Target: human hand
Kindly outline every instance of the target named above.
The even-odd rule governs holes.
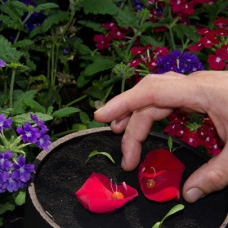
[[[228,83],[228,73],[224,71],[203,71],[197,72],[187,76],[171,72],[161,75],[148,75],[133,88],[115,97],[111,100],[102,108],[95,112],[95,120],[102,122],[111,122],[111,128],[116,134],[125,131],[122,141],[122,151],[123,155],[122,164],[122,168],[127,171],[134,169],[138,164],[140,160],[141,148],[141,144],[146,138],[150,131],[153,122],[163,119],[169,115],[173,109],[178,108],[185,111],[190,112],[207,113],[212,120],[220,137],[225,143],[224,148],[219,155],[213,158],[207,163],[202,166],[191,175],[185,183],[183,189],[183,195],[186,201],[190,202],[194,202],[200,198],[214,191],[220,190],[228,185],[228,171],[227,167],[228,161],[228,97],[227,93]]]

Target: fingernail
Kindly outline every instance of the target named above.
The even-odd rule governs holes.
[[[125,164],[124,157],[121,162],[121,166],[124,170]]]
[[[103,108],[104,107],[102,107],[98,109],[93,113],[95,114],[99,113]]]
[[[187,194],[189,199],[192,203],[198,200],[199,199],[204,197],[205,195],[200,189],[196,188],[193,188],[189,190],[188,189]]]

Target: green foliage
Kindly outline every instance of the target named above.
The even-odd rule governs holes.
[[[181,204],[177,204],[179,205],[174,206],[163,218],[160,222],[158,222],[153,226],[151,227],[154,228],[161,228],[164,221],[170,216],[178,212],[179,211],[184,209],[184,205]]]
[[[92,151],[88,156],[88,158],[85,163],[86,163],[93,157],[99,155],[103,155],[107,157],[112,163],[116,163],[115,162],[110,154],[106,152],[99,152],[96,150]]]
[[[103,0],[85,0],[87,1],[82,1],[83,11],[84,9],[85,14],[90,14],[88,13],[97,14],[108,14],[112,15],[116,14],[118,10],[117,6],[109,1]]]
[[[81,111],[80,110],[80,109],[72,107],[67,107],[60,109],[54,112],[53,112],[52,116],[55,118],[62,118],[66,116],[68,116],[74,114]]]

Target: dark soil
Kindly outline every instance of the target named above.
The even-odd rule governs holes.
[[[185,209],[172,216],[165,221],[163,227],[168,228],[218,228],[222,223],[226,216],[228,209],[228,193],[227,189],[212,194],[204,198],[193,204],[189,204],[181,197],[180,202],[174,201],[163,203],[156,203],[145,198],[139,188],[137,177],[138,168],[131,172],[126,172],[121,169],[120,164],[122,155],[120,147],[122,135],[116,135],[109,131],[105,131],[80,137],[66,142],[54,149],[46,158],[35,179],[36,192],[39,200],[45,211],[47,211],[58,225],[62,228],[115,228],[119,227],[130,228],[151,228],[156,222],[161,220],[168,211],[176,204],[181,203],[185,205]],[[83,184],[92,172],[95,172],[104,174],[117,183],[124,181],[129,185],[137,189],[139,196],[126,204],[123,208],[116,210],[113,214],[103,215],[92,213],[84,209],[75,197],[75,193]],[[204,159],[187,146],[179,149],[175,151],[175,155],[186,165],[186,169],[183,175],[181,187],[190,174],[204,163]],[[154,149],[161,148],[166,148],[168,139],[150,135],[143,144],[142,161],[148,152]],[[106,157],[100,155],[92,158],[86,165],[85,162],[89,154],[92,150],[105,151],[111,154],[117,164],[113,165]],[[175,143],[174,147],[181,146]]]

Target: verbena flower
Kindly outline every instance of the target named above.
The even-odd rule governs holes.
[[[45,134],[48,132],[48,129],[43,120],[39,120],[36,115],[32,115],[32,113],[30,116],[32,120],[33,120],[35,124],[33,125],[27,122],[25,122],[23,126],[16,129],[17,133],[21,135],[21,138],[24,143],[30,143],[35,144],[40,148],[45,150],[47,151],[51,150],[48,147],[51,143],[49,135]]]
[[[21,156],[18,156],[17,160],[18,161],[13,164],[14,170],[12,174],[12,177],[16,180],[18,180],[22,182],[23,183],[25,183],[29,181],[31,177],[31,173],[33,173],[35,168],[34,164],[26,164],[26,160],[25,157]]]
[[[7,129],[11,127],[12,123],[12,119],[10,117],[7,119],[4,114],[0,114],[0,131],[4,130],[2,129]]]
[[[163,57],[159,57],[156,59],[158,63],[157,66],[158,73],[163,73],[171,71],[173,71],[184,74],[188,74],[193,72],[203,70],[204,68],[202,64],[198,59],[197,55],[195,54],[190,54],[186,52],[182,52],[179,50],[174,50],[173,52]]]
[[[32,125],[27,122],[25,122],[23,126],[16,129],[17,133],[19,133],[21,136],[22,141],[25,143],[29,142],[30,143],[36,143],[38,139],[40,136],[39,130],[38,128],[34,128]]]
[[[4,154],[0,153],[0,172],[7,171],[12,167],[12,162],[9,160],[12,158],[13,154],[11,151],[6,151]]]
[[[6,63],[2,60],[0,58],[0,67],[5,67],[6,65]]]

